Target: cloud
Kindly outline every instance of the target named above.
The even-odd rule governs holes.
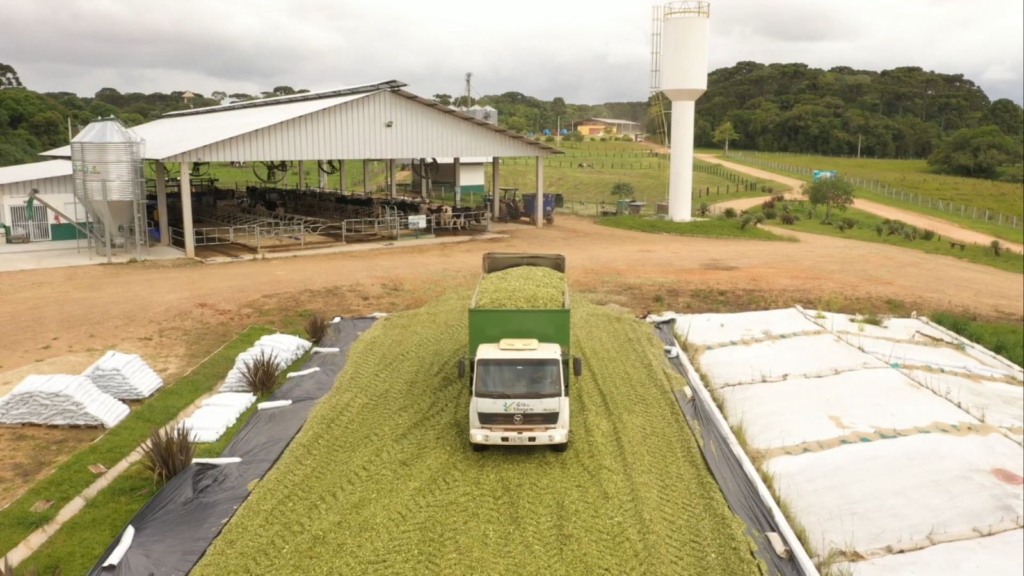
[[[425,95],[461,92],[465,72],[473,72],[476,91],[482,94],[515,91],[545,99],[559,96],[578,103],[645,99],[648,95],[652,2],[595,3],[591,0],[526,0],[496,8],[470,0],[436,0],[430,3],[401,0],[293,0],[287,3],[265,0],[149,0],[145,2],[35,0],[0,3],[0,59],[16,68],[27,86],[42,91],[70,91],[89,96],[106,85],[124,91],[257,92],[281,85],[322,89],[395,78],[409,83],[412,91]],[[714,0],[711,5],[711,68],[730,66],[739,61],[801,62],[824,69],[842,65],[874,70],[910,65],[948,73],[962,73],[980,84],[992,98],[1007,97],[1023,101],[1024,4],[1019,0],[977,0],[971,3],[948,0],[776,0]]]

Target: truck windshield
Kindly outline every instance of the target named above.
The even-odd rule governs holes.
[[[516,359],[489,359],[477,361],[475,380],[475,392],[477,397],[492,398],[545,398],[561,396],[560,364],[558,360]]]

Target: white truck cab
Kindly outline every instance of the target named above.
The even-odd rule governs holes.
[[[503,339],[495,344],[481,344],[477,349],[474,364],[469,418],[470,440],[474,450],[479,451],[490,445],[550,445],[557,451],[563,451],[568,447],[570,414],[567,375],[563,373],[562,350],[558,344],[539,342],[535,339]]]

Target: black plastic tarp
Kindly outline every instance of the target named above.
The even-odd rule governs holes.
[[[778,527],[769,508],[761,499],[755,486],[745,473],[739,460],[730,448],[728,441],[713,421],[714,407],[709,406],[695,393],[692,401],[681,391],[676,393],[676,398],[683,413],[693,429],[699,430],[703,455],[724,496],[733,512],[745,523],[747,534],[757,543],[757,555],[768,567],[770,573],[785,576],[804,576],[805,572],[792,557],[788,559],[780,557],[768,541],[765,533],[778,531]],[[674,319],[655,324],[658,335],[666,345],[675,346]],[[674,368],[689,382],[681,359],[677,356],[668,359]]]
[[[271,400],[293,400],[291,405],[255,412],[226,448],[221,456],[241,458],[241,462],[221,465],[194,464],[168,482],[129,522],[135,532],[131,545],[117,566],[104,568],[102,564],[118,545],[123,533],[109,547],[90,572],[90,576],[156,576],[185,575],[191,570],[249,494],[248,485],[266,474],[304,424],[311,408],[330,390],[345,364],[350,346],[373,322],[372,318],[343,319],[333,324],[319,345],[326,348],[340,348],[338,353],[315,353],[299,371],[317,367],[319,371],[290,378],[273,395]]]

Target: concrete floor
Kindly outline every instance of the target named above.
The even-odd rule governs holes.
[[[50,241],[21,244],[0,244],[0,272],[103,264],[107,263],[107,258],[96,253],[95,249],[90,250],[84,241],[67,240],[63,241]],[[203,257],[196,259],[205,263],[215,263],[264,258],[276,258],[394,248],[404,246],[442,244],[506,237],[505,233],[481,232],[470,235],[433,237],[420,239],[391,240],[334,245],[300,250]],[[184,252],[176,248],[158,245],[147,248],[142,259],[151,260],[185,258]],[[111,263],[127,263],[133,256],[121,253],[112,256]]]

